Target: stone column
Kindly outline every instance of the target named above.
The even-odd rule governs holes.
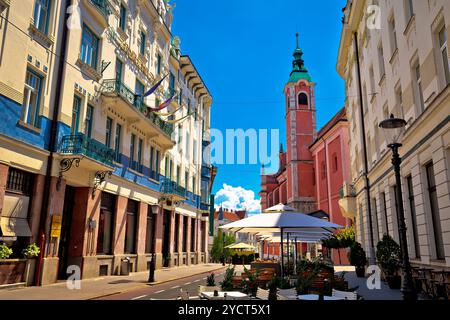
[[[156,262],[155,264],[158,269],[162,267],[162,244],[163,238],[162,240],[163,234],[163,213],[164,211],[162,207],[160,207],[157,214],[153,216],[157,218],[155,222],[156,226],[155,231],[155,245],[154,243],[155,250]]]
[[[126,213],[128,201],[126,197],[121,196],[117,196],[116,214],[115,215],[114,228],[113,251],[114,256],[113,267],[113,274],[120,274],[120,268],[121,258],[123,257],[125,248],[126,223],[127,213]]]
[[[97,277],[98,273],[96,253],[98,233],[98,225],[95,229],[90,225],[90,221],[96,221],[98,223],[100,216],[101,191],[97,190],[92,197],[92,189],[88,187],[80,187],[75,189],[74,204],[72,215],[68,256],[69,256],[69,265],[77,265],[82,269],[82,279]]]
[[[173,211],[171,211],[170,214],[170,223],[169,221],[170,227],[169,246],[169,254],[171,258],[170,260],[169,267],[173,267],[175,264],[175,254],[174,250],[175,236],[175,219],[177,218],[177,214]]]
[[[32,231],[32,236],[30,240],[31,243],[39,243],[39,230],[40,218],[42,210],[42,205],[45,183],[45,175],[35,175],[34,182],[33,190],[32,199],[30,206],[30,220],[29,218],[31,233]],[[0,202],[3,199],[0,195]]]
[[[57,282],[57,278],[59,263],[58,253],[59,247],[59,238],[50,238],[52,218],[53,215],[63,215],[66,182],[63,178],[58,188],[58,177],[51,177],[50,188],[49,193],[50,197],[48,205],[48,210],[46,214],[45,232],[46,238],[46,246],[40,277],[41,275],[41,285],[45,285]]]
[[[9,166],[5,164],[0,162],[0,215],[1,215],[3,207],[4,200],[7,182],[9,167]]]
[[[189,265],[191,264],[191,228],[192,220],[189,216],[187,219],[187,233],[185,241],[186,241],[186,253],[187,259],[186,264]]]
[[[184,216],[180,214],[178,215],[179,223],[179,230],[177,231],[178,233],[178,245],[179,261],[179,265],[183,265],[183,258],[184,254],[183,249],[183,244],[184,238],[183,240],[184,221]]]
[[[146,248],[147,223],[148,209],[148,204],[140,201],[139,208],[138,216],[137,235],[137,272],[143,271],[147,270],[147,259],[145,250]]]
[[[208,244],[209,240],[209,221],[208,219],[204,221],[205,225],[205,231],[203,235],[204,236],[205,246],[205,263],[208,263],[209,261],[209,252],[208,248],[209,248]]]

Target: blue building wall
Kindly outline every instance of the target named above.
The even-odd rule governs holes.
[[[22,105],[5,97],[0,95],[0,134],[7,136],[19,141],[44,150],[49,150],[49,146],[51,126],[51,120],[44,116],[40,116],[39,127],[39,132],[27,128],[19,123],[22,113]],[[130,157],[121,154],[120,157],[122,167],[118,166],[114,168],[114,175],[122,178],[141,186],[146,187],[159,193],[161,184],[155,182],[149,179],[151,171],[149,167],[143,166],[142,169],[143,176],[129,170],[130,166]],[[58,147],[63,137],[71,134],[70,126],[58,121],[57,128],[57,145]],[[188,205],[194,208],[200,207],[200,196],[187,192],[188,199],[184,202]],[[158,179],[161,183],[164,177],[158,174]]]

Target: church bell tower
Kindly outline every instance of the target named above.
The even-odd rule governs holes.
[[[293,66],[288,83],[286,85],[284,91],[286,99],[287,157],[287,173],[288,177],[287,196],[288,205],[297,209],[301,212],[308,213],[312,212],[316,210],[314,193],[314,172],[312,155],[309,149],[316,137],[316,116],[314,91],[315,85],[304,64],[303,56],[303,52],[300,48],[297,33],[297,45],[293,55]]]

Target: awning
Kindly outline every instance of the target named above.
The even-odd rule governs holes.
[[[1,217],[0,221],[0,225],[1,231],[4,237],[31,237],[32,235],[27,219],[17,218]]]

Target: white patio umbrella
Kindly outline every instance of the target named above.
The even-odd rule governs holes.
[[[305,240],[318,242],[327,235],[338,229],[344,228],[342,226],[301,213],[289,211],[290,212],[279,212],[255,215],[220,227],[221,228],[233,232],[241,232],[258,234],[263,235],[278,233],[280,234],[282,259],[281,268],[282,275],[284,274],[283,259],[284,259],[283,244],[283,235],[285,232],[292,233],[296,233],[299,241],[303,238]]]
[[[281,203],[279,203],[279,204],[269,208],[265,210],[264,209],[264,213],[268,213],[283,212],[293,212],[297,211],[296,209],[288,206]]]

